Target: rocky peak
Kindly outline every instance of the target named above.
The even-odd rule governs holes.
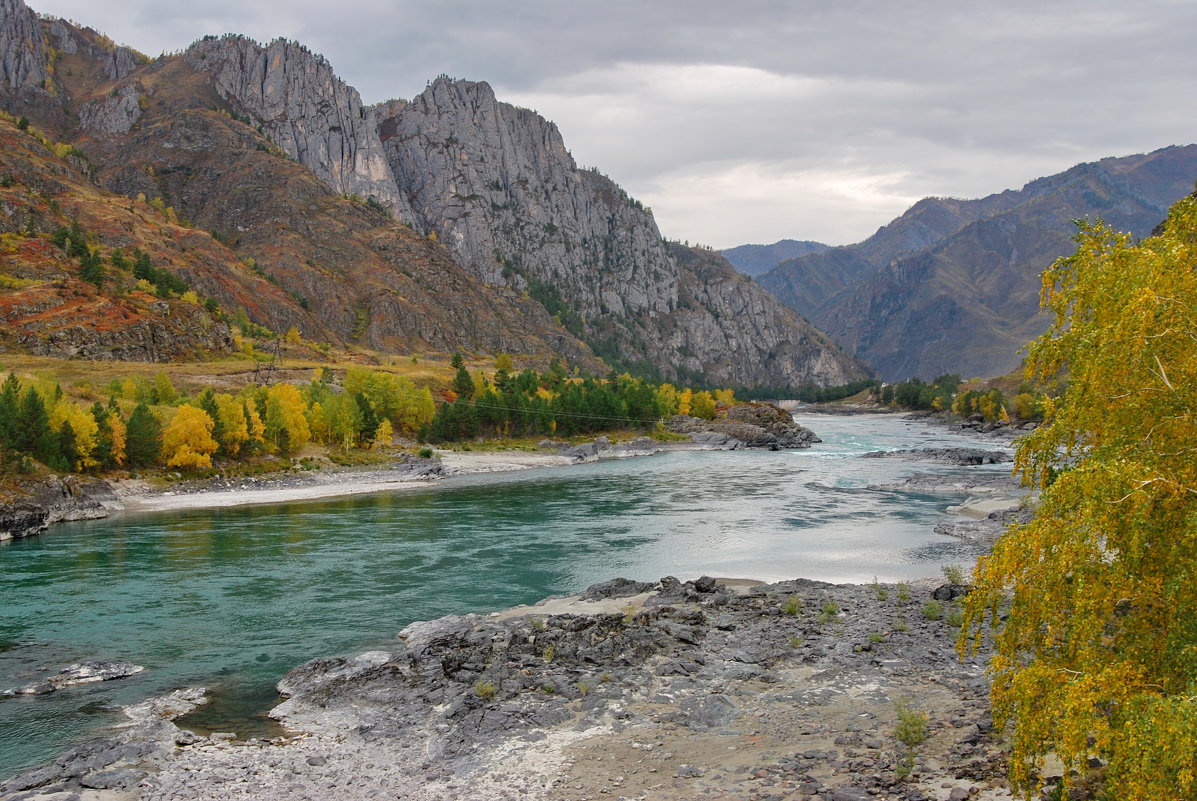
[[[0,0],[0,87],[26,99],[31,95],[46,95],[44,85],[49,76],[47,54],[37,15],[20,0]]]
[[[145,57],[128,47],[116,45],[105,36],[89,28],[81,29],[63,19],[53,19],[49,24],[47,29],[49,38],[57,49],[68,55],[74,55],[82,51],[96,60],[104,76],[109,80],[117,81],[126,77],[145,61]]]
[[[557,126],[532,111],[499,102],[487,82],[457,81],[441,76],[411,102],[378,107],[378,128],[395,178],[431,231],[435,231],[460,263],[487,282],[526,286],[529,279],[552,283],[583,316],[670,311],[677,299],[677,269],[670,261],[652,217],[609,180],[593,172],[579,170],[566,148]]]
[[[411,210],[397,188],[382,153],[381,144],[357,91],[340,80],[326,60],[296,43],[278,39],[265,46],[245,37],[229,35],[220,38],[210,37],[193,44],[185,53],[186,62],[197,70],[208,73],[217,92],[260,124],[264,133],[283,150],[337,192],[374,200],[392,209],[401,219],[412,219]]]

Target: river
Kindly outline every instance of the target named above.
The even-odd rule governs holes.
[[[978,547],[931,531],[960,496],[870,489],[916,472],[1008,470],[1010,465],[960,468],[857,457],[870,450],[978,444],[973,438],[891,415],[797,417],[825,441],[803,451],[678,452],[582,465],[456,478],[421,489],[305,502],[135,515],[57,526],[41,536],[0,546],[0,689],[26,684],[73,661],[96,658],[133,661],[147,671],[126,680],[65,689],[50,696],[0,699],[0,779],[49,758],[119,718],[113,708],[188,685],[211,687],[215,703],[188,722],[195,727],[254,735],[273,731],[261,715],[275,700],[273,685],[288,669],[313,657],[357,652],[385,645],[406,623],[450,613],[485,612],[576,590],[618,575],[647,581],[671,574],[686,580],[703,574],[773,580],[802,577],[838,582],[895,581],[937,574],[944,563],[972,564]]]

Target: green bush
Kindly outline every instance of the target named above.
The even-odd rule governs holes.
[[[939,620],[943,617],[944,611],[943,605],[939,601],[932,599],[928,599],[924,604],[922,608],[922,613],[928,620]]]

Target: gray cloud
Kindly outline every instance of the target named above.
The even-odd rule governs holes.
[[[924,195],[979,196],[1021,184],[1083,161],[1197,141],[1197,50],[1190,41],[1197,24],[1197,5],[1184,0],[1028,2],[829,0],[717,2],[710,0],[519,1],[344,0],[340,2],[197,0],[188,7],[134,0],[100,10],[87,0],[33,0],[36,10],[74,18],[151,54],[178,49],[207,33],[242,32],[263,40],[281,36],[298,39],[325,56],[366,101],[413,96],[437,73],[491,82],[500,98],[536,109],[557,123],[579,163],[599,168],[653,206],[664,235],[721,246],[791,237],[839,243],[859,240]]]

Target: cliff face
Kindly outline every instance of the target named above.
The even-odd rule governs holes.
[[[44,84],[49,77],[47,56],[40,24],[35,13],[19,0],[0,0],[0,80],[6,88],[21,100],[27,101],[49,96]]]
[[[555,125],[530,111],[498,102],[488,84],[454,81],[441,77],[410,103],[388,103],[377,110],[379,131],[397,181],[431,231],[435,230],[463,266],[490,283],[504,282],[514,272],[549,282],[571,301],[575,311],[587,317],[669,311],[677,299],[677,270],[670,260],[654,221],[618,187],[598,174],[578,170]]]
[[[729,384],[779,386],[842,385],[869,375],[869,367],[859,360],[846,359],[840,349],[825,335],[742,276],[717,252],[673,244],[669,251],[680,266],[679,308],[664,319],[662,328],[668,338],[656,356],[677,358],[682,367],[693,370],[704,369]]]
[[[412,220],[410,209],[398,190],[383,154],[380,142],[361,103],[358,92],[338,79],[329,63],[297,44],[278,39],[264,47],[251,40],[236,35],[217,39],[210,37],[191,46],[183,56],[191,67],[207,74],[219,95],[250,115],[274,143],[338,193],[370,198],[395,211],[401,219]]]
[[[975,200],[925,199],[864,242],[784,262],[760,279],[760,284],[835,338],[841,345],[873,364],[887,381],[917,376],[928,379],[953,371],[969,376],[1000,375],[1015,369],[1020,362],[1019,349],[1046,329],[1047,321],[1039,312],[1040,274],[1056,259],[1074,251],[1075,218],[1102,218],[1117,229],[1145,237],[1172,204],[1190,190],[1197,173],[1197,146],[1167,148],[1144,155],[1105,159],[1031,182],[1022,188]]]

